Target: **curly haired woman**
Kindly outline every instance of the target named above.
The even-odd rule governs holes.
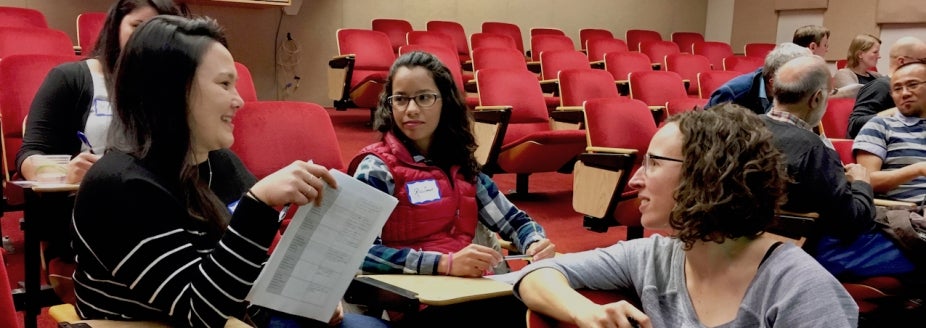
[[[856,327],[858,313],[857,306],[838,281],[802,250],[793,244],[780,242],[764,233],[782,200],[786,179],[785,163],[772,142],[772,136],[756,115],[737,105],[725,104],[704,111],[690,112],[675,116],[653,137],[642,168],[633,177],[630,184],[639,190],[643,227],[669,231],[669,238],[658,235],[618,243],[610,247],[567,255],[536,263],[522,270],[525,274],[515,287],[516,293],[530,309],[582,327],[630,327],[635,320],[641,327]],[[576,288],[633,291],[641,301],[641,310],[625,301],[601,305],[595,304],[576,292]]]

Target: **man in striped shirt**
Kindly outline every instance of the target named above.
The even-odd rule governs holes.
[[[889,199],[920,203],[926,194],[926,128],[926,65],[922,62],[911,62],[899,67],[891,77],[891,95],[898,109],[898,113],[891,117],[875,117],[866,123],[855,140],[853,148],[857,162],[867,168],[871,174],[871,183],[875,192]]]

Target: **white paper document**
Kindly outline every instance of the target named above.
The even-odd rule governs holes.
[[[321,206],[316,207],[313,202],[299,207],[292,220],[251,290],[247,298],[252,303],[286,313],[328,322],[351,281],[360,268],[362,262],[373,242],[398,202],[395,198],[333,168],[330,172],[338,182],[337,190],[326,186]]]

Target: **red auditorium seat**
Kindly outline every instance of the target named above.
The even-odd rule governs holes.
[[[334,107],[339,110],[345,110],[350,107],[368,108],[372,110],[377,107],[379,94],[382,90],[388,72],[396,58],[396,54],[393,50],[388,36],[383,32],[361,29],[338,29],[337,34],[339,55],[329,61],[329,98],[334,99]]]
[[[628,29],[625,33],[625,39],[631,51],[640,51],[640,43],[650,41],[661,41],[663,40],[660,33],[656,31],[651,30],[639,29]]]
[[[486,163],[485,170],[491,173],[513,173],[517,175],[516,192],[521,195],[528,194],[528,177],[531,173],[542,172],[570,172],[572,160],[585,149],[585,130],[552,130],[550,118],[539,83],[531,72],[521,69],[480,69],[476,73],[481,106],[511,106],[511,118],[501,146],[497,151],[497,163]]]
[[[406,34],[411,31],[414,31],[412,25],[407,20],[402,19],[377,18],[372,20],[371,25],[372,30],[385,33],[389,38],[393,49],[396,54],[398,54],[398,48],[401,46],[406,45]]]

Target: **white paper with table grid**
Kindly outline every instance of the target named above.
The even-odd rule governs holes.
[[[283,236],[261,273],[247,298],[252,303],[286,313],[328,322],[354,276],[358,272],[363,259],[397,203],[395,198],[376,189],[339,171],[332,169],[331,173],[339,184],[337,190],[326,186],[321,207],[310,204],[299,207]]]

